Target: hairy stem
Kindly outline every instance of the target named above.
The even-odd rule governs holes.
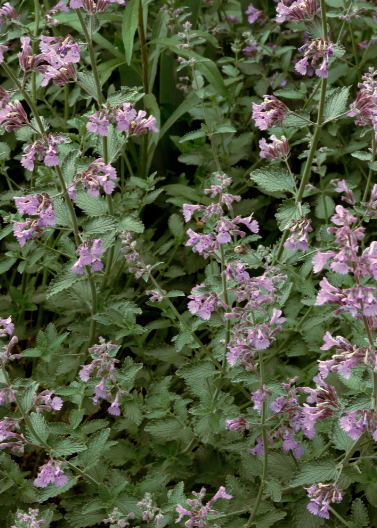
[[[265,423],[266,419],[267,402],[263,401],[262,404],[261,420],[261,424],[263,444],[263,470],[261,478],[261,482],[253,509],[251,513],[248,521],[246,525],[247,528],[251,526],[257,513],[262,497],[263,489],[267,476],[268,458],[267,435],[267,431]],[[264,387],[265,379],[264,369],[263,352],[259,350],[260,373],[261,383],[261,387]]]
[[[367,197],[369,192],[369,189],[371,185],[372,175],[374,171],[371,167],[369,170],[367,181],[364,192],[362,201],[365,202],[367,201]],[[372,132],[372,158],[371,162],[373,163],[375,161],[376,149],[376,142],[375,133],[373,129]]]

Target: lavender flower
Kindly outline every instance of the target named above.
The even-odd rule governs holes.
[[[303,217],[298,221],[294,220],[293,219],[290,223],[285,229],[289,229],[292,233],[287,239],[284,244],[284,248],[294,251],[297,249],[302,250],[308,250],[308,233],[313,230],[311,226],[311,220]]]
[[[0,29],[4,22],[8,25],[12,23],[13,20],[19,21],[17,13],[13,7],[11,6],[9,2],[6,2],[1,6],[0,11]]]
[[[105,248],[101,247],[101,239],[97,239],[91,240],[87,241],[84,241],[75,252],[79,255],[79,258],[72,267],[71,270],[72,272],[83,275],[84,273],[84,266],[92,266],[92,271],[98,271],[103,269],[103,264],[97,255],[100,255],[105,252]]]
[[[12,321],[12,316],[7,317],[9,318],[4,319],[0,318],[0,337],[4,337],[7,335],[11,336],[13,334],[14,330],[14,325]]]
[[[249,24],[253,24],[255,22],[260,18],[260,25],[262,25],[266,22],[267,18],[265,13],[262,11],[255,8],[252,3],[250,3],[247,10],[246,9],[245,14],[249,15],[248,20]]]
[[[268,144],[265,138],[264,138],[259,141],[259,146],[261,150],[260,155],[261,158],[266,158],[268,157],[275,161],[280,160],[284,161],[288,159],[290,151],[289,146],[288,140],[283,136],[278,140],[275,135],[271,135],[272,143]]]
[[[75,190],[77,186],[81,183],[90,196],[95,197],[99,195],[101,185],[106,194],[111,194],[115,188],[115,184],[113,180],[117,179],[116,169],[109,164],[104,163],[103,158],[100,158],[89,165],[89,167],[81,173],[77,173],[74,178],[72,183],[68,184],[68,194],[72,200],[76,200],[77,198]]]
[[[47,193],[41,193],[43,194],[29,195],[22,197],[15,197],[15,204],[20,214],[28,214],[32,216],[36,216],[36,218],[27,218],[25,222],[14,222],[13,227],[14,236],[16,237],[20,245],[24,246],[27,240],[29,240],[33,237],[35,239],[42,235],[44,231],[44,227],[55,225],[56,221],[53,201]]]
[[[130,513],[126,516],[122,515],[119,511],[118,508],[115,507],[112,512],[109,518],[104,519],[101,521],[105,524],[111,523],[109,528],[118,528],[116,527],[123,528],[124,528],[130,525],[129,524],[128,520],[133,518],[135,517],[134,513]]]
[[[34,164],[36,156],[38,156],[38,160],[43,161],[45,165],[50,167],[59,165],[59,159],[57,155],[59,151],[58,145],[65,142],[61,136],[54,136],[51,132],[49,135],[43,134],[41,140],[36,140],[32,145],[28,145],[24,150],[25,154],[22,156],[21,165],[26,169],[30,171],[34,170]]]
[[[262,131],[267,129],[273,126],[279,126],[289,111],[285,104],[278,100],[275,96],[271,95],[265,95],[263,103],[260,105],[253,103],[253,112],[252,117],[255,121],[255,125]]]
[[[29,508],[28,513],[18,513],[18,519],[23,523],[27,523],[26,527],[24,528],[38,528],[45,524],[45,520],[41,519],[42,520],[36,520],[39,515],[39,509],[34,509]],[[11,528],[17,528],[16,526],[12,526]]]
[[[243,431],[249,430],[249,423],[242,417],[238,417],[240,418],[232,419],[227,419],[226,422],[226,426],[228,430],[233,430],[238,432],[241,431],[245,432]]]
[[[30,126],[30,124],[26,113],[21,103],[17,100],[12,102],[5,105],[0,111],[0,122],[7,132],[15,131],[25,126],[25,125]]]
[[[157,526],[161,525],[162,521],[164,517],[160,508],[153,506],[153,501],[152,497],[150,493],[146,493],[143,499],[137,503],[137,507],[144,511],[143,512],[142,519],[147,522],[155,519]]]
[[[48,27],[56,26],[59,25],[59,21],[53,17],[61,11],[68,13],[70,12],[69,8],[66,6],[62,0],[60,0],[53,8],[48,11],[45,12],[45,22]]]
[[[316,0],[297,0],[289,6],[285,5],[283,0],[279,2],[276,10],[277,10],[278,15],[275,20],[279,23],[284,22],[286,19],[295,23],[299,23],[303,21],[313,20],[317,12],[317,4]]]
[[[37,487],[44,488],[48,486],[48,484],[52,483],[59,487],[64,486],[68,482],[68,478],[60,467],[66,465],[66,462],[51,459],[48,463],[44,465],[39,468],[39,472],[37,477],[34,481],[34,485]]]
[[[125,103],[109,109],[102,109],[96,112],[92,115],[88,117],[87,129],[91,132],[97,133],[102,136],[107,136],[109,133],[110,122],[117,123],[117,129],[126,132],[127,136],[135,135],[135,136],[148,133],[148,131],[159,132],[155,125],[157,120],[152,116],[150,116],[146,119],[146,112],[141,110],[137,113],[130,103]]]
[[[329,503],[338,503],[342,501],[342,491],[338,489],[332,484],[322,484],[320,483],[308,488],[305,488],[310,498],[310,502],[307,507],[307,508],[312,514],[317,515],[325,519],[329,519]]]
[[[312,66],[320,59],[322,59],[322,64],[315,71],[316,75],[323,78],[328,78],[328,69],[329,59],[333,56],[335,45],[327,39],[320,38],[306,43],[298,50],[304,53],[304,58],[297,62],[295,66],[295,70],[302,75],[305,75],[310,61]]]
[[[202,500],[206,493],[206,489],[203,487],[199,493],[195,492],[191,492],[197,498],[193,499],[187,499],[187,503],[191,509],[191,511],[184,508],[178,503],[176,510],[179,515],[175,522],[179,523],[184,516],[189,516],[189,519],[185,522],[185,526],[189,528],[192,527],[204,527],[207,523],[206,519],[209,514],[218,514],[218,511],[212,509],[212,506],[217,499],[230,499],[234,497],[226,493],[226,489],[221,486],[213,498],[204,505],[203,506]]]

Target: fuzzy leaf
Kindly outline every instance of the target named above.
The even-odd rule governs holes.
[[[87,216],[92,217],[100,216],[108,214],[108,206],[106,200],[102,197],[92,197],[88,195],[86,191],[78,191],[77,196],[76,205],[82,209]]]
[[[280,230],[283,231],[292,219],[299,220],[301,217],[301,212],[298,204],[292,199],[287,200],[283,201],[277,212],[275,216],[277,220]],[[308,214],[310,210],[309,205],[303,202],[301,209],[304,216]]]
[[[311,460],[303,463],[299,470],[295,472],[290,482],[290,486],[309,485],[319,482],[323,482],[336,479],[338,472],[335,468],[336,464],[334,460],[331,456],[327,456],[320,458]]]
[[[251,179],[257,183],[263,189],[270,192],[285,191],[283,190],[294,192],[294,184],[292,178],[286,169],[275,169],[271,167],[267,168],[261,169],[254,171],[250,174]]]
[[[343,113],[348,109],[347,104],[348,99],[349,95],[349,87],[344,87],[340,88],[336,88],[331,95],[326,98],[324,112],[324,116],[326,120],[334,119],[334,118]]]
[[[360,498],[356,498],[352,504],[352,519],[354,523],[359,525],[362,526],[368,526],[369,524],[369,518],[367,509],[363,502],[362,502]]]

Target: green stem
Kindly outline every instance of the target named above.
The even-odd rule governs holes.
[[[370,168],[369,171],[366,186],[364,191],[363,200],[361,201],[366,202],[367,200],[368,193],[371,185],[371,181],[373,172],[374,172],[372,168]],[[375,161],[376,149],[376,144],[375,133],[373,129],[372,132],[372,158],[371,162],[373,163]]]
[[[348,526],[349,526],[349,523],[342,517],[330,506],[329,505],[329,509],[334,516],[339,520],[341,521],[343,525]]]
[[[35,17],[33,35],[35,38],[33,41],[32,46],[33,54],[37,54],[37,43],[38,45],[36,38],[38,35],[40,16],[40,9],[39,2],[38,0],[34,0],[34,19]],[[32,92],[33,100],[36,105],[37,102],[37,97],[36,76],[36,72],[32,72]]]
[[[260,486],[258,492],[254,506],[247,523],[245,527],[249,528],[253,522],[256,515],[262,498],[263,488],[267,477],[268,457],[267,434],[266,426],[265,424],[266,418],[267,402],[262,402],[261,424],[263,444],[263,469]],[[264,368],[263,355],[262,351],[259,351],[260,373],[261,383],[261,387],[264,387],[265,379]]]

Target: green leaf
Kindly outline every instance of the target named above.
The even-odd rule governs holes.
[[[43,442],[47,442],[47,440],[49,435],[48,426],[44,418],[41,414],[37,413],[31,413],[29,417],[30,422],[35,432],[38,436]],[[28,427],[31,436],[34,437],[33,433]],[[37,437],[36,439],[36,443],[40,443]]]
[[[54,277],[50,283],[46,294],[46,298],[48,299],[60,292],[71,287],[77,282],[83,280],[83,277],[77,274],[70,271],[70,269],[67,269]]]
[[[113,217],[109,215],[106,215],[101,217],[94,219],[83,225],[83,231],[88,235],[92,235],[104,233],[108,233],[116,230],[118,224],[117,220]]]
[[[363,502],[362,502],[360,498],[358,498],[353,501],[352,506],[352,519],[354,523],[359,525],[362,526],[368,526],[369,524],[369,518],[367,509]]]
[[[251,179],[257,183],[263,189],[269,192],[284,191],[284,190],[294,192],[294,183],[292,178],[288,171],[284,169],[275,169],[271,167],[266,167],[266,168],[253,171],[250,175]]]
[[[70,151],[64,159],[61,167],[61,171],[65,182],[70,183],[73,179],[76,173],[76,160],[80,153],[81,152],[77,149]]]
[[[351,152],[351,156],[356,158],[360,160],[369,161],[371,161],[372,157],[372,154],[368,152],[360,151],[356,151],[352,153]]]
[[[280,502],[282,494],[282,487],[280,483],[276,481],[272,480],[266,483],[265,489],[266,493],[268,493],[273,501],[276,502]]]
[[[339,115],[343,113],[348,109],[347,104],[348,99],[349,95],[349,87],[343,87],[341,88],[337,88],[333,91],[331,95],[327,97],[325,101],[324,114],[325,119],[328,120],[333,119]]]
[[[377,507],[377,483],[373,482],[369,482],[365,490],[365,493],[367,498],[369,502],[372,506]]]
[[[102,430],[99,432],[92,435],[86,444],[87,450],[81,453],[74,459],[71,461],[77,464],[86,469],[90,468],[96,465],[102,455],[110,433],[110,429],[108,428]]]
[[[229,125],[227,125],[223,124],[225,125],[220,125],[216,126],[214,133],[214,134],[221,133],[236,133],[237,131],[235,128]]]
[[[304,97],[302,93],[300,91],[292,89],[279,89],[274,92],[274,95],[280,98],[281,97],[289,99],[303,99]]]
[[[157,102],[155,95],[151,93],[144,95],[143,100],[146,108],[152,116],[153,115],[156,119],[156,128],[160,130],[160,108]],[[159,133],[154,132],[150,134],[150,136],[153,143],[157,144],[159,140]]]
[[[137,457],[136,451],[132,443],[123,439],[119,439],[117,444],[105,453],[105,458],[114,466],[120,467],[127,463],[130,460],[135,460]]]
[[[169,228],[174,237],[178,238],[176,239],[181,239],[185,233],[184,223],[183,222],[179,214],[174,214],[172,215],[171,215],[168,222]]]
[[[276,522],[284,518],[287,514],[286,512],[280,510],[280,511],[276,510],[276,511],[269,512],[258,519],[257,518],[256,524],[256,528],[269,528]]]
[[[295,112],[296,115],[295,115],[291,113],[287,114],[282,123],[283,128],[291,128],[289,127],[298,128],[302,128],[306,127],[311,124],[307,122],[310,121],[310,115],[306,112]]]
[[[108,206],[105,198],[100,196],[96,197],[92,197],[88,195],[86,191],[78,191],[77,196],[76,205],[82,209],[86,215],[91,217],[96,216],[100,216],[104,215],[108,213]]]
[[[354,443],[354,441],[349,436],[340,426],[338,419],[334,425],[333,431],[331,435],[331,439],[335,448],[341,450],[348,452]]]
[[[85,445],[81,441],[74,438],[64,438],[55,444],[53,451],[55,457],[67,456],[83,451],[87,449]]]
[[[329,196],[325,196],[321,195],[318,199],[315,210],[315,213],[318,219],[329,219],[333,215],[335,208],[335,204],[333,200]],[[325,205],[326,203],[326,207],[325,209]]]
[[[0,161],[6,161],[10,159],[11,151],[11,150],[8,144],[1,142],[0,143]]]
[[[143,222],[139,219],[132,216],[128,216],[128,217],[123,218],[119,223],[117,230],[119,232],[125,231],[129,231],[137,233],[143,233],[144,231],[144,226]]]
[[[0,260],[0,274],[4,273],[10,269],[15,263],[18,260],[14,258],[3,258],[1,259]]]
[[[198,130],[194,131],[193,131],[186,134],[179,140],[179,143],[181,143],[192,140],[202,137],[204,137],[207,135],[206,134],[205,130],[201,129]]]
[[[70,523],[68,524],[74,528],[84,528],[92,526],[101,524],[103,520],[106,513],[82,513],[76,510],[69,512],[65,515],[65,519]]]
[[[99,496],[102,502],[102,503],[106,504],[112,501],[112,497],[109,490],[107,486],[101,483],[98,488],[98,490]]]
[[[336,465],[335,460],[330,456],[328,455],[321,458],[314,459],[303,463],[298,471],[295,472],[290,482],[290,486],[309,485],[320,482],[323,482],[331,480],[335,480],[338,474],[339,470],[335,469]]]
[[[134,39],[136,30],[138,25],[138,20],[140,0],[130,0],[125,9],[123,17],[122,26],[122,35],[125,51],[126,60],[128,65],[130,65],[133,51]]]
[[[76,429],[82,421],[83,417],[86,413],[85,409],[72,409],[69,415],[69,422],[73,429]]]
[[[79,82],[86,91],[90,93],[95,100],[98,101],[98,97],[97,88],[94,76],[92,72],[88,71],[81,71],[83,72],[78,72],[77,76]]]
[[[284,200],[276,213],[276,217],[280,230],[284,230],[291,220],[299,220],[301,217],[301,213],[299,205],[292,199]],[[310,210],[309,204],[303,203],[301,209],[304,216],[308,214]]]

